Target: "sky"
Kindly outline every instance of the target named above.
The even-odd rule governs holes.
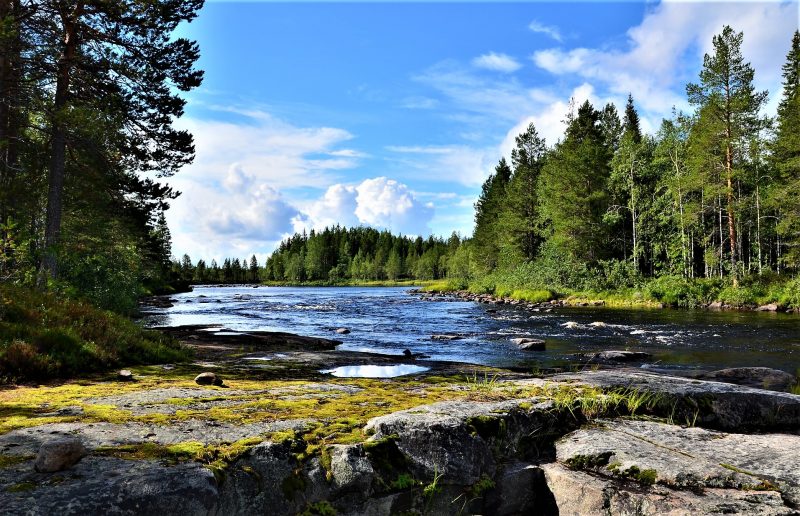
[[[550,146],[562,136],[571,97],[577,105],[588,99],[598,108],[612,101],[622,113],[628,93],[632,94],[646,132],[654,133],[674,108],[689,112],[684,85],[697,81],[704,54],[710,51],[712,38],[726,23],[744,34],[743,56],[756,68],[755,86],[771,93],[766,113],[773,114],[780,98],[781,68],[799,20],[797,2],[639,2],[393,3],[233,2],[208,0],[196,20],[179,28],[177,35],[198,41],[202,54],[197,66],[205,71],[203,86],[186,94],[187,112],[175,125],[195,134],[196,160],[168,181],[182,194],[167,213],[176,257],[186,253],[195,260],[256,255],[262,263],[280,241],[295,232],[333,225],[367,225],[408,235],[471,235],[474,203],[482,185],[501,157],[509,157],[516,136],[532,122]]]

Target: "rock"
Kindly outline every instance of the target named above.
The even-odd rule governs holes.
[[[507,465],[498,476],[494,493],[488,498],[486,506],[488,510],[484,513],[502,516],[506,515],[539,514],[545,515],[558,514],[558,509],[550,492],[547,488],[543,470],[535,465],[526,463],[516,462]]]
[[[694,421],[697,425],[722,430],[740,432],[756,431],[760,432],[785,430],[796,431],[800,426],[800,396],[787,393],[776,392],[725,383],[674,377],[636,371],[600,370],[561,374],[551,377],[551,381],[568,381],[606,388],[621,388],[656,394],[670,406],[669,412],[676,421]]]
[[[69,468],[74,465],[87,454],[87,450],[79,439],[72,437],[60,437],[44,442],[41,446],[35,459],[34,467],[37,472],[54,472],[63,470]]]
[[[449,334],[437,334],[431,336],[431,340],[440,341],[448,341],[459,340],[463,338],[462,336]]]
[[[126,369],[123,369],[118,372],[117,379],[121,381],[133,381],[134,379],[131,371]]]
[[[742,367],[740,368],[731,368],[710,372],[700,376],[701,379],[710,380],[746,386],[754,388],[764,389],[782,392],[790,392],[791,388],[798,382],[797,378],[793,375],[784,371],[763,367]]]
[[[622,350],[605,350],[603,351],[586,355],[590,360],[608,362],[625,362],[645,360],[652,357],[650,353]]]
[[[542,464],[547,484],[558,506],[558,514],[579,516],[593,514],[645,515],[726,514],[792,515],[794,511],[783,504],[779,494],[773,491],[744,491],[714,488],[706,489],[703,493],[675,490],[660,486],[644,489],[638,486],[594,476],[580,471],[573,471],[557,463]]]
[[[372,439],[393,438],[397,447],[406,457],[413,473],[419,478],[431,479],[440,474],[444,484],[473,485],[485,474],[492,476],[499,461],[510,459],[519,460],[520,450],[537,453],[545,451],[530,441],[547,442],[548,436],[565,434],[578,423],[567,411],[554,410],[553,402],[542,402],[536,398],[496,402],[440,402],[374,418],[366,424],[365,433],[374,432]]]
[[[87,456],[56,481],[50,482],[35,482],[36,486],[32,490],[11,494],[0,488],[0,504],[3,514],[15,514],[80,516],[92,514],[113,514],[122,515],[145,514],[174,514],[197,515],[217,514],[214,510],[218,500],[217,484],[212,472],[200,464],[186,463],[168,466],[154,460],[129,460],[106,457]]]
[[[334,331],[338,334],[350,334],[351,332],[349,329],[345,328],[339,328]]]
[[[781,308],[778,304],[774,303],[764,305],[760,306],[756,309],[756,311],[763,312],[776,312]]]
[[[514,338],[510,341],[519,347],[520,350],[533,351],[540,351],[545,350],[546,343],[544,340],[532,338]]]
[[[709,309],[715,310],[719,310],[723,308],[723,303],[719,301],[711,302],[708,306]]]
[[[365,453],[362,445],[334,445],[330,447],[331,464],[331,483],[333,490],[339,493],[346,491],[354,491],[369,497],[375,472]]]
[[[203,372],[195,377],[195,382],[200,385],[208,385],[223,386],[223,380],[219,376],[214,373],[210,372]]]
[[[580,326],[577,322],[573,321],[569,321],[560,325],[563,327],[569,329],[576,329]]]
[[[557,460],[567,466],[611,479],[635,481],[645,486],[656,484],[673,489],[704,491],[711,488],[723,489],[779,491],[782,498],[791,505],[800,507],[800,472],[797,468],[797,448],[800,444],[800,436],[784,434],[762,435],[730,434],[691,427],[683,428],[658,422],[616,420],[603,422],[603,426],[578,430],[556,442]]]

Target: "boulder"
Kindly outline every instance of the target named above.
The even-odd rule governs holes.
[[[568,321],[568,322],[561,324],[561,326],[567,329],[576,329],[580,326],[577,322],[573,321]]]
[[[519,347],[520,350],[533,351],[540,351],[545,350],[546,343],[544,340],[532,338],[514,338],[510,341]]]
[[[339,328],[334,331],[338,334],[350,334],[351,332],[349,329],[345,328]]]
[[[440,402],[373,418],[366,424],[365,433],[374,432],[372,439],[392,438],[400,451],[406,456],[412,471],[419,478],[431,479],[440,474],[444,484],[473,485],[484,475],[494,476],[499,461],[518,460],[530,454],[537,456],[547,451],[547,443],[576,427],[578,421],[565,410],[559,411],[552,402],[531,398],[497,402],[468,402],[458,401]]]
[[[63,470],[69,468],[74,465],[87,454],[87,450],[78,438],[65,436],[52,439],[43,443],[37,453],[34,465],[35,470],[39,472],[54,472]]]
[[[365,497],[369,496],[372,483],[375,477],[375,472],[361,444],[355,445],[332,445],[329,450],[331,460],[330,464],[331,482],[331,487],[337,494],[347,491],[352,491],[360,493]]]
[[[223,386],[223,381],[221,377],[212,372],[203,372],[195,377],[195,382],[200,385],[208,385]]]
[[[781,392],[789,392],[794,385],[798,383],[798,379],[793,375],[784,371],[763,367],[742,367],[724,369],[703,374],[700,379],[710,380]]]
[[[133,375],[131,371],[126,369],[121,369],[123,370],[118,371],[117,378],[121,381],[132,381],[134,380]]]
[[[757,308],[756,311],[763,312],[776,312],[781,308],[779,304],[773,303],[769,303],[771,304],[762,305]]]

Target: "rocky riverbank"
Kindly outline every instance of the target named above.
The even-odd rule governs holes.
[[[464,290],[442,291],[433,291],[422,289],[414,289],[409,292],[419,296],[424,300],[431,301],[440,301],[455,300],[470,301],[485,304],[519,306],[532,310],[550,312],[553,308],[574,307],[601,307],[607,305],[604,299],[588,299],[571,297],[538,302],[531,302],[508,297],[496,296],[492,294],[479,294]],[[788,308],[777,303],[771,303],[763,305],[746,305],[736,306],[722,302],[717,301],[700,305],[696,308],[710,310],[734,310],[766,312],[800,313],[800,309]],[[664,303],[649,303],[643,308],[668,308]]]
[[[624,368],[556,374],[544,378],[472,366],[332,350],[336,341],[283,334],[237,334],[199,326],[170,330],[197,353],[195,363],[132,368],[131,381],[111,375],[57,385],[17,387],[0,391],[0,502],[4,514],[168,513],[197,514],[645,514],[800,514],[800,396],[714,381],[670,377]],[[335,378],[319,371],[342,365],[384,365],[405,363],[424,364],[426,372],[389,379]],[[218,375],[224,386],[198,385],[194,378],[203,372]]]

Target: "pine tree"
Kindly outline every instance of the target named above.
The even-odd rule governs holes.
[[[745,62],[741,52],[743,33],[737,33],[729,26],[725,26],[721,34],[713,37],[714,53],[705,55],[703,68],[700,74],[700,83],[686,85],[690,103],[697,107],[701,123],[695,127],[705,132],[700,139],[706,145],[719,152],[718,166],[721,170],[722,194],[727,220],[730,271],[734,284],[738,283],[739,269],[737,263],[740,252],[737,236],[737,191],[736,184],[742,169],[742,163],[746,157],[746,142],[757,136],[764,122],[759,119],[759,112],[767,97],[767,92],[756,92],[753,85],[754,71],[750,64]],[[699,152],[707,152],[707,149],[695,149]]]

